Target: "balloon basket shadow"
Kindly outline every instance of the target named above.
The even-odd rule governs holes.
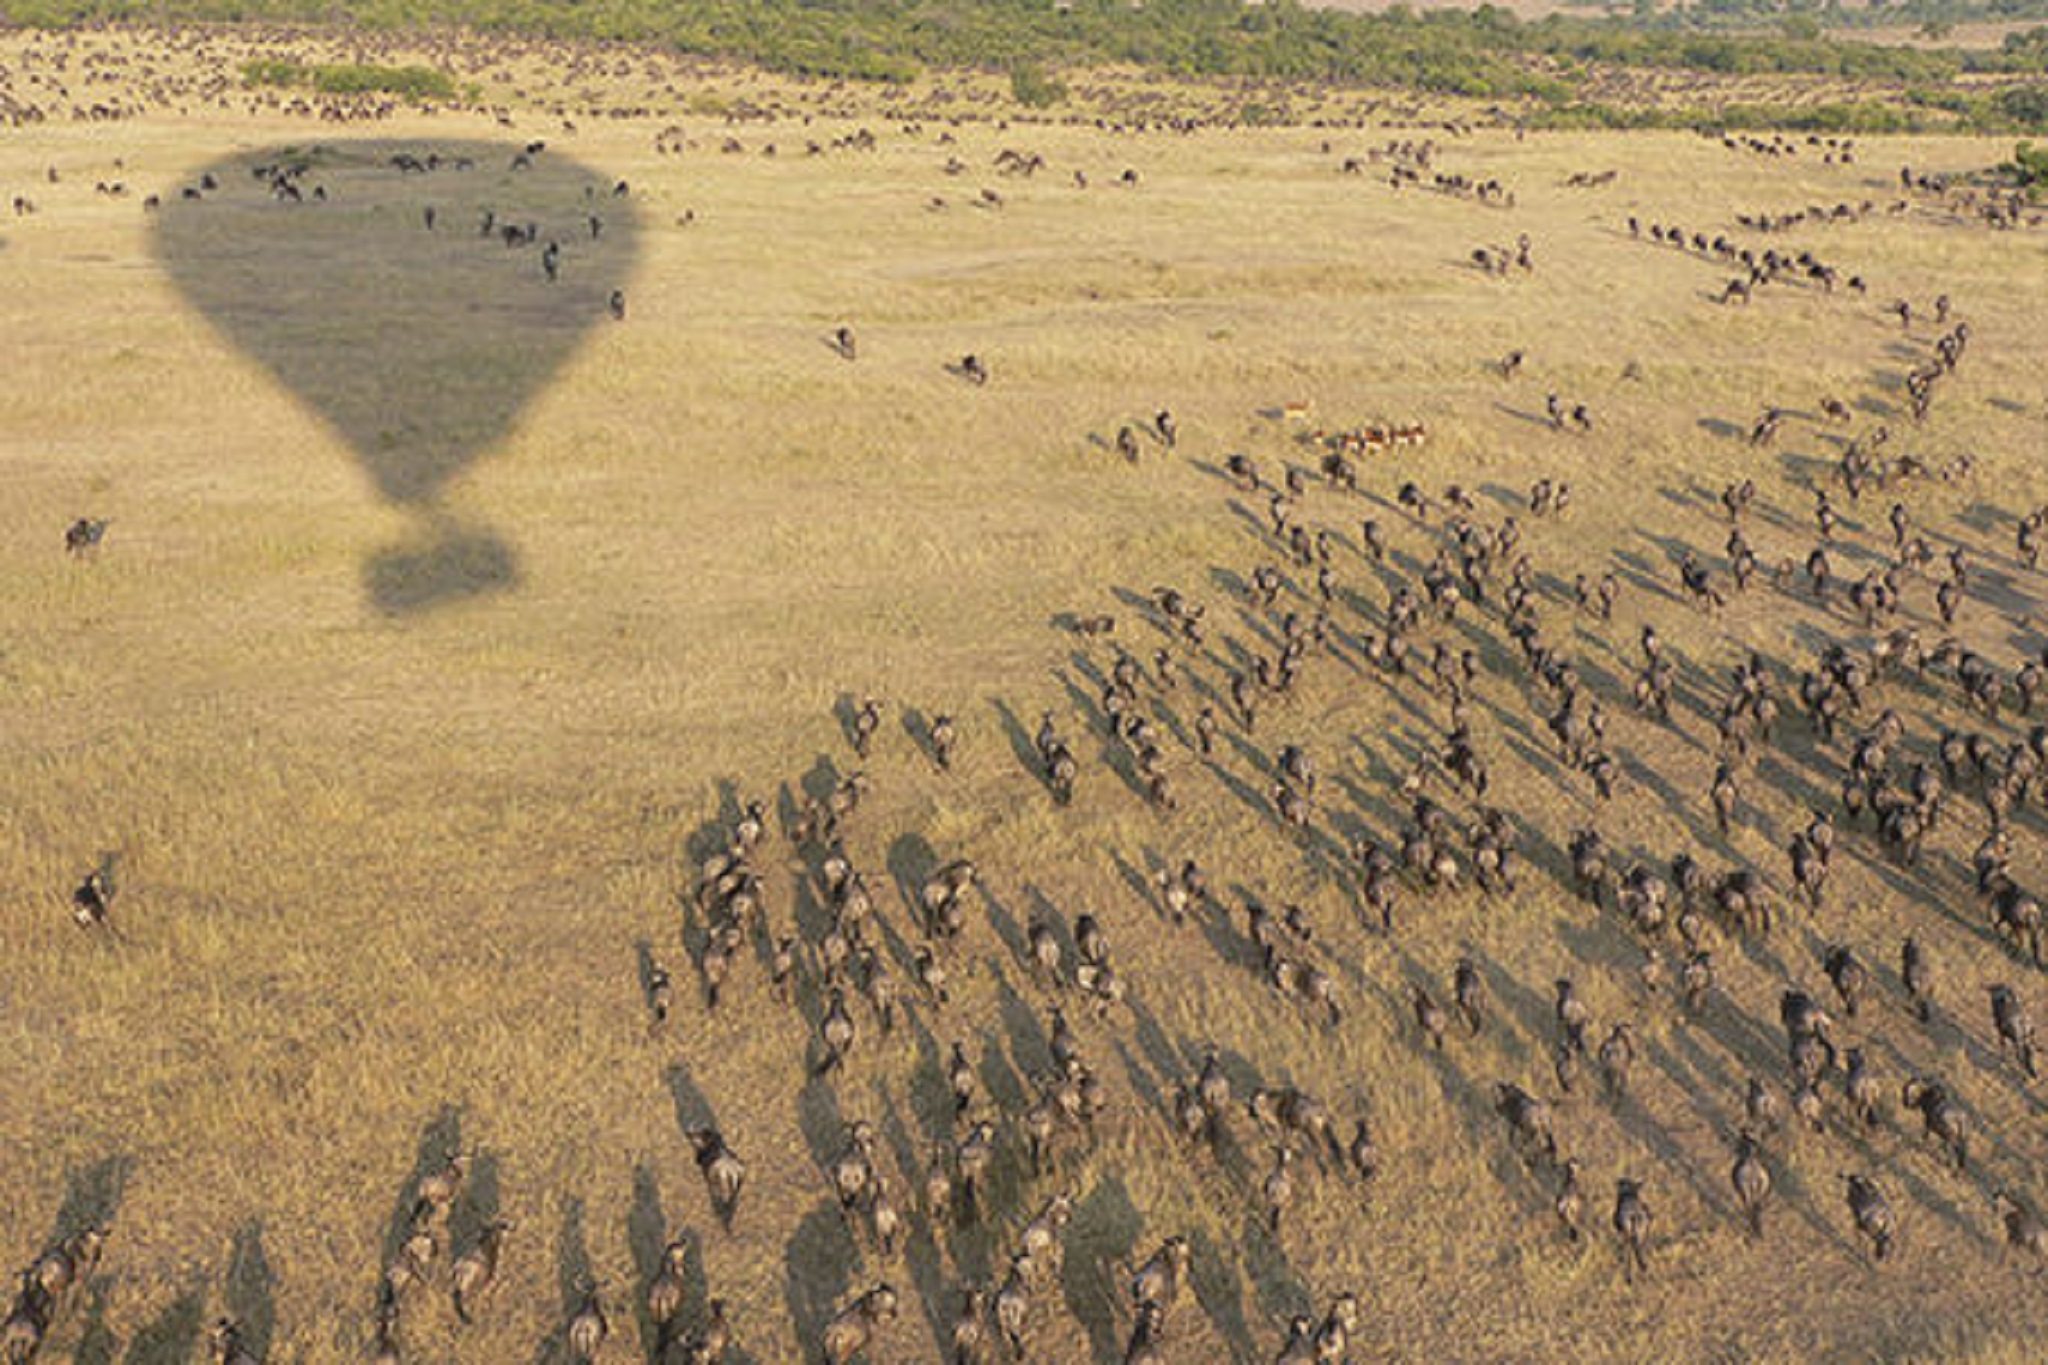
[[[374,554],[365,567],[365,587],[375,608],[388,615],[411,614],[511,590],[520,580],[517,558],[511,547],[488,532],[439,524],[425,532]]]

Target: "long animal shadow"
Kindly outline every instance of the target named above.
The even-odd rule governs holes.
[[[90,1227],[108,1227],[114,1219],[134,1159],[118,1154],[69,1173],[65,1197],[55,1217],[48,1244],[53,1245]]]
[[[557,1288],[560,1305],[554,1329],[538,1348],[534,1359],[535,1365],[549,1365],[553,1362],[566,1362],[572,1358],[567,1339],[567,1329],[570,1318],[580,1307],[585,1289],[594,1285],[594,1275],[584,1230],[585,1203],[579,1198],[570,1197],[565,1202],[555,1250]]]
[[[1050,790],[1049,778],[1040,759],[1035,743],[1009,702],[999,699],[992,703],[999,716],[1005,736],[1015,761],[1045,789]]]
[[[398,543],[372,553],[363,570],[367,596],[380,611],[401,616],[518,586],[519,555],[499,534],[456,511],[457,485],[473,464],[502,446],[523,411],[575,352],[592,325],[606,321],[636,257],[637,211],[630,197],[612,194],[609,177],[556,151],[487,141],[348,140],[244,150],[202,169],[200,182],[164,199],[152,236],[156,257],[170,279],[227,342],[252,357],[350,447],[377,496],[419,517]]]
[[[1189,1232],[1191,1286],[1195,1299],[1238,1360],[1256,1358],[1257,1350],[1246,1315],[1243,1284],[1233,1260],[1206,1229],[1197,1226]]]
[[[1129,1263],[1145,1225],[1122,1175],[1109,1172],[1075,1203],[1068,1241],[1080,1250],[1066,1258],[1062,1280],[1062,1295],[1071,1314],[1086,1330],[1095,1360],[1112,1363],[1122,1359],[1113,1287],[1118,1283],[1117,1267]]]
[[[802,1218],[785,1249],[783,1260],[786,1267],[785,1300],[801,1341],[817,1342],[827,1322],[846,1299],[858,1253],[843,1217],[831,1198],[827,1196]]]
[[[414,1167],[400,1187],[386,1225],[382,1249],[382,1264],[389,1265],[411,1230],[413,1209],[417,1206],[419,1182],[430,1172],[441,1169],[461,1148],[461,1121],[459,1112],[453,1107],[444,1105],[422,1130],[418,1143]]]
[[[944,1305],[948,1297],[940,1250],[929,1220],[915,1217],[906,1220],[908,1232],[901,1250],[936,1350],[943,1351],[950,1339],[950,1323]],[[897,1104],[885,1085],[877,1088],[883,1103],[881,1130],[906,1185],[916,1181],[920,1168],[918,1151]]]
[[[659,1331],[647,1308],[647,1292],[661,1271],[663,1252],[669,1236],[666,1216],[662,1205],[658,1174],[645,1161],[636,1163],[633,1174],[633,1197],[626,1219],[625,1234],[635,1273],[633,1292],[634,1315],[643,1353],[655,1359],[661,1344]],[[695,1266],[698,1260],[693,1253],[691,1261]]]
[[[484,1228],[500,1216],[501,1194],[499,1184],[499,1161],[495,1154],[485,1151],[476,1157],[450,1218],[449,1246],[458,1255],[476,1244]]]
[[[78,1342],[72,1354],[73,1365],[110,1365],[115,1359],[117,1341],[106,1320],[108,1286],[103,1282],[94,1280],[87,1291],[87,1299]]]
[[[246,1222],[234,1235],[224,1289],[224,1305],[241,1329],[243,1343],[260,1359],[267,1353],[274,1333],[276,1316],[274,1294],[277,1277],[262,1246],[263,1225],[261,1219]]]
[[[194,1359],[200,1336],[204,1301],[203,1285],[195,1282],[159,1311],[131,1340],[122,1358],[124,1365],[185,1365]]]

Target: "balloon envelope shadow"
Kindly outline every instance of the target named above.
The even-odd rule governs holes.
[[[243,151],[206,167],[176,193],[166,192],[155,221],[154,248],[170,279],[226,340],[263,364],[280,383],[344,439],[381,497],[420,514],[418,531],[368,559],[365,587],[377,607],[395,615],[511,588],[519,581],[518,554],[489,528],[462,520],[445,506],[450,487],[474,462],[494,450],[593,325],[611,323],[612,301],[635,261],[638,214],[610,178],[556,151],[488,141],[348,140]]]

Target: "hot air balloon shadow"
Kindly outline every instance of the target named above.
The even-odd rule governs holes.
[[[451,487],[475,462],[499,448],[515,422],[594,325],[613,325],[613,303],[634,262],[638,213],[624,185],[551,147],[490,141],[348,140],[266,148],[225,157],[163,195],[152,238],[159,261],[181,292],[226,340],[251,356],[347,443],[380,497],[417,515],[416,528],[366,561],[363,583],[372,602],[386,613],[403,614],[517,587],[518,555],[494,530],[451,509]]]

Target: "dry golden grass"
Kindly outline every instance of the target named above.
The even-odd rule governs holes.
[[[614,1359],[635,1351],[648,1258],[678,1227],[754,1361],[796,1360],[844,1294],[887,1276],[907,1291],[888,1359],[934,1359],[961,1279],[998,1272],[1032,1187],[1012,1141],[990,1234],[918,1235],[895,1265],[846,1238],[821,1173],[839,1117],[877,1122],[890,1174],[923,1160],[956,1037],[1011,1106],[1043,1065],[1045,997],[1008,943],[1039,896],[1069,923],[1084,909],[1108,927],[1133,1007],[1077,1027],[1116,1107],[1092,1151],[1066,1146],[1058,1180],[1081,1201],[1058,1301],[1036,1308],[1036,1357],[1115,1359],[1128,1323],[1112,1311],[1118,1260],[1185,1231],[1195,1245],[1194,1301],[1175,1317],[1171,1359],[1268,1359],[1293,1315],[1356,1289],[1369,1339],[1359,1354],[1393,1359],[2029,1360],[2048,1315],[2029,1273],[2001,1262],[1986,1193],[1994,1182],[2047,1202],[2039,1093],[2014,1084],[1989,1038],[1982,985],[2012,979],[2044,1011],[2039,976],[1985,932],[1955,865],[1983,822],[1967,799],[1920,877],[1890,871],[1863,831],[1826,907],[1762,945],[1721,944],[1722,998],[1702,1025],[1637,996],[1635,949],[1554,881],[1572,827],[1597,821],[1613,845],[1772,875],[1807,801],[1834,788],[1841,752],[1766,759],[1732,850],[1711,835],[1711,733],[1696,714],[1682,740],[1608,701],[1629,790],[1605,812],[1551,766],[1489,617],[1481,744],[1532,830],[1521,894],[1412,902],[1392,941],[1364,932],[1330,863],[1282,836],[1259,800],[1273,747],[1306,741],[1325,773],[1319,828],[1392,836],[1393,780],[1438,741],[1440,708],[1328,658],[1247,742],[1228,725],[1214,770],[1169,741],[1185,808],[1167,819],[1101,763],[1088,725],[1103,646],[1078,648],[1051,618],[1114,611],[1120,639],[1154,646],[1117,591],[1175,584],[1209,606],[1213,643],[1271,630],[1226,589],[1276,556],[1240,514],[1214,466],[1245,449],[1270,471],[1301,457],[1270,406],[1314,403],[1315,424],[1420,419],[1426,449],[1374,462],[1367,497],[1312,492],[1303,509],[1349,543],[1376,514],[1411,568],[1434,542],[1384,503],[1403,479],[1464,484],[1495,519],[1492,491],[1568,478],[1578,491],[1563,523],[1524,520],[1526,542],[1561,583],[1611,566],[1629,581],[1611,627],[1546,598],[1548,626],[1604,693],[1624,681],[1651,620],[1687,661],[1686,685],[1717,697],[1750,647],[1802,667],[1817,633],[1855,627],[1765,588],[1710,622],[1671,599],[1668,547],[1696,545],[1718,564],[1714,495],[1754,477],[1767,514],[1754,537],[1768,559],[1808,546],[1806,478],[1834,446],[1810,422],[1757,451],[1702,424],[1744,425],[1765,405],[1866,400],[1861,426],[1898,405],[1897,380],[1934,334],[1878,307],[1947,291],[1974,329],[1962,375],[1897,446],[1977,472],[1909,495],[1922,524],[1979,548],[1964,637],[2008,666],[2040,646],[2039,581],[2008,560],[2009,516],[2045,501],[2042,241],[1918,213],[1786,236],[1872,281],[1869,299],[1770,289],[1746,310],[1705,301],[1724,272],[1627,239],[1626,214],[1734,233],[1733,213],[1888,196],[1898,166],[1980,166],[2004,148],[1961,140],[1866,143],[1854,168],[1763,161],[1694,138],[1477,135],[1448,142],[1440,163],[1516,192],[1513,211],[1340,175],[1384,130],[1115,136],[1083,127],[904,131],[873,107],[808,127],[403,114],[361,130],[232,108],[98,125],[51,122],[0,141],[0,191],[39,203],[0,226],[0,1249],[21,1262],[83,1218],[109,1213],[107,1264],[53,1338],[54,1359],[182,1361],[217,1311],[248,1320],[273,1361],[357,1358],[389,1236],[416,1165],[457,1137],[485,1154],[456,1241],[495,1208],[518,1223],[481,1323],[461,1330],[437,1293],[408,1313],[416,1359],[549,1360],[586,1267],[614,1304]],[[356,451],[258,359],[238,351],[175,284],[139,200],[204,167],[361,135],[425,146],[528,137],[634,188],[639,225],[623,324],[601,316],[492,448],[443,488],[447,514],[504,540],[516,581],[427,611],[379,611],[367,568],[423,519],[383,500]],[[853,763],[832,708],[844,691],[889,698],[872,800],[854,817],[854,855],[899,940],[914,938],[891,873],[970,854],[987,889],[939,1017],[866,1034],[848,1070],[806,1080],[808,1026],[750,961],[708,1016],[679,942],[686,850],[736,794],[774,798]],[[1773,1143],[1782,1197],[1761,1248],[1740,1236],[1725,1190],[1744,1076],[1781,1068],[1775,1002],[1787,979],[1820,986],[1817,945],[1846,935],[1884,982],[1865,1039],[1893,1090],[1909,1066],[1955,1080],[1983,1134],[1966,1177],[1943,1169],[1895,1118],[1868,1140],[1840,1135]],[[1277,1242],[1256,1226],[1265,1158],[1193,1159],[1174,1145],[1156,1098],[1223,1046],[1243,1078],[1293,1082],[1371,1115],[1386,1173],[1370,1195],[1307,1178]],[[1602,1022],[1632,1016],[1646,1045],[1634,1101],[1622,1111],[1584,1094],[1564,1108],[1565,1146],[1585,1159],[1596,1235],[1584,1251],[1558,1241],[1547,1192],[1508,1156],[1484,1092],[1498,1078],[1552,1089],[1548,983],[1574,975]],[[1243,961],[1240,932],[1163,928],[1120,870],[1197,855],[1222,886],[1308,906],[1349,1016],[1329,1032],[1274,997]],[[1465,951],[1486,964],[1502,1027],[1439,1058],[1416,1048],[1400,994]],[[754,1172],[734,1234],[720,1233],[678,1127],[714,1113]],[[1055,710],[1084,762],[1069,810],[1019,765],[1003,714]],[[1853,1248],[1834,1173],[1873,1170],[1904,1223],[1897,1263],[1874,1271]],[[1604,1229],[1614,1176],[1644,1175],[1657,1217],[1656,1275],[1632,1292]],[[1951,1014],[1923,1032],[1889,989],[1899,936],[1928,942]],[[121,941],[78,932],[64,902],[100,850],[119,850]],[[1180,450],[1131,469],[1106,447],[1120,425],[1170,407]],[[957,770],[941,776],[898,723],[901,707],[960,718]],[[647,946],[678,975],[678,1018],[646,1038],[637,953]],[[1462,265],[1471,247],[1529,232],[1540,269],[1489,281]],[[1548,388],[1593,405],[1599,429],[1561,438],[1518,413]],[[795,926],[799,861],[771,841],[769,911]],[[336,203],[428,193],[369,172],[335,173]],[[1964,722],[1935,694],[1895,689],[1923,749],[1930,725]],[[112,519],[105,546],[84,563],[58,545],[79,515]],[[1386,598],[1373,570],[1346,548],[1337,573],[1376,616]],[[797,155],[866,121],[875,151]],[[490,310],[542,296],[538,274],[504,275]],[[870,97],[744,82],[801,107]],[[1031,181],[997,176],[1005,146],[1045,155]],[[972,350],[995,376],[974,390],[941,367]],[[309,281],[332,278],[346,234],[299,263]],[[1529,373],[1504,387],[1482,362],[1529,350]],[[1882,500],[1850,512],[1858,541],[1879,544]],[[845,365],[822,343],[842,320],[862,357]],[[1574,170],[1621,172],[1604,190],[1559,188]],[[2038,875],[2038,817],[2025,817],[2022,877]],[[259,186],[171,214],[241,211]]]

